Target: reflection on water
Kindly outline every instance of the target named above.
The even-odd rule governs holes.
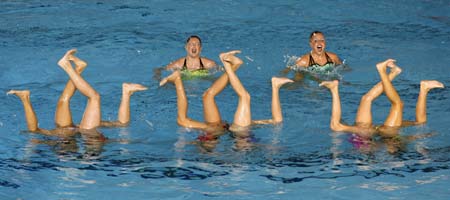
[[[65,181],[74,181],[92,184],[96,182],[88,177],[82,178],[87,171],[95,171],[102,176],[109,177],[116,177],[133,175],[146,179],[160,179],[171,178],[183,180],[194,180],[207,179],[219,176],[227,176],[235,172],[237,165],[240,170],[247,171],[257,171],[258,175],[272,181],[286,183],[302,182],[306,179],[337,179],[345,177],[362,177],[369,179],[381,176],[389,176],[404,177],[411,173],[421,172],[426,173],[437,172],[441,170],[448,170],[450,165],[450,146],[435,148],[425,147],[422,140],[412,141],[408,144],[391,144],[384,139],[372,141],[371,148],[358,148],[361,146],[346,147],[350,144],[344,140],[354,140],[354,136],[344,135],[333,135],[331,151],[314,151],[299,153],[279,153],[283,151],[273,151],[271,144],[263,145],[256,136],[242,135],[230,137],[229,133],[213,139],[215,144],[207,147],[202,143],[211,141],[203,139],[197,139],[188,145],[198,145],[207,150],[193,149],[198,153],[187,156],[177,157],[173,164],[173,158],[156,155],[150,152],[137,152],[119,153],[120,149],[101,155],[105,145],[115,145],[110,143],[87,142],[83,137],[76,137],[52,139],[32,139],[30,142],[33,153],[24,159],[14,158],[2,159],[0,162],[2,169],[19,170],[34,172],[51,170],[63,172]],[[241,156],[236,157],[232,151],[211,153],[221,138],[225,140],[232,139],[227,143],[234,147],[228,147],[240,151]],[[21,184],[5,180],[1,180],[1,187],[21,188]],[[178,143],[185,143],[184,134],[180,134],[176,148],[180,152],[189,150]],[[79,148],[77,140],[82,140],[83,148]],[[396,146],[396,152],[389,151],[390,146]],[[248,159],[251,155],[260,155],[260,157]],[[55,155],[48,154],[47,149],[53,151]],[[287,169],[292,173],[282,173]],[[125,144],[133,146],[132,142]],[[389,157],[385,152],[390,152]],[[250,166],[243,169],[242,166]]]

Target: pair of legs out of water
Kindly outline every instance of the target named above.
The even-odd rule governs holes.
[[[235,73],[236,70],[242,65],[243,61],[234,55],[241,52],[239,51],[232,51],[220,54],[220,59],[224,65],[225,73],[219,77],[203,95],[204,117],[205,122],[196,121],[187,117],[188,102],[186,96],[180,72],[176,71],[161,81],[159,85],[163,85],[170,81],[175,85],[177,96],[178,115],[177,120],[178,124],[184,127],[208,130],[222,129],[222,120],[217,106],[215,100],[215,96],[219,94],[229,83],[237,94],[238,96],[238,104],[234,115],[234,119],[230,129],[235,132],[245,131],[251,124],[273,124],[282,122],[283,119],[279,97],[279,88],[283,85],[293,81],[289,79],[274,77],[272,79],[272,119],[266,120],[252,120],[250,106],[250,96]]]
[[[398,128],[402,126],[423,124],[427,121],[426,110],[426,99],[429,91],[434,88],[444,88],[443,84],[434,80],[427,80],[421,81],[419,94],[416,106],[416,119],[414,122],[408,121],[403,121],[403,102],[391,82],[395,77],[401,73],[401,69],[395,64],[395,60],[389,59],[376,65],[381,81],[378,83],[362,97],[358,109],[354,126],[345,125],[340,122],[341,118],[341,110],[340,99],[338,89],[338,81],[326,81],[319,84],[328,88],[332,95],[332,112],[330,126],[332,130],[354,133],[364,137],[369,137],[376,133],[377,133],[383,136],[394,136],[398,134]],[[377,127],[372,125],[372,117],[371,106],[373,101],[383,93],[383,91],[391,103],[390,111],[383,125]],[[387,68],[390,67],[390,73],[387,75]]]
[[[101,121],[101,115],[100,96],[80,74],[86,68],[87,64],[86,62],[75,56],[76,50],[72,49],[67,52],[58,62],[58,65],[66,72],[70,79],[67,83],[58,101],[55,116],[56,129],[51,130],[43,129],[38,127],[38,120],[31,104],[29,90],[11,90],[6,94],[13,94],[20,98],[23,104],[28,128],[29,131],[50,135],[66,135],[75,132],[73,128],[75,127],[72,120],[72,116],[70,108],[70,101],[76,90],[80,91],[83,95],[87,97],[87,104],[83,116],[79,125],[79,130],[91,130],[101,126],[111,127],[120,126],[126,126],[130,120],[130,97],[134,92],[139,91],[146,90],[147,88],[140,84],[128,83],[122,83],[122,98],[118,113],[118,121]],[[75,69],[72,65],[71,62],[75,63]]]

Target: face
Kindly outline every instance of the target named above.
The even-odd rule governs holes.
[[[326,43],[324,35],[320,33],[317,33],[313,35],[310,40],[310,45],[313,52],[318,53],[323,53],[325,51]]]
[[[188,56],[193,57],[199,57],[200,55],[201,49],[201,45],[200,41],[196,38],[191,38],[187,44],[185,46],[186,51],[188,55]]]

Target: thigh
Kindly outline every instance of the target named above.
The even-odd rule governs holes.
[[[391,109],[390,110],[389,114],[384,123],[385,126],[394,127],[398,127],[402,125],[402,118],[403,106],[401,105],[392,105]]]
[[[91,129],[96,128],[100,125],[101,119],[100,101],[93,100],[89,99],[88,102],[80,124],[80,128],[83,129]]]
[[[239,101],[238,106],[235,113],[234,118],[233,124],[244,127],[250,126],[252,122],[251,119],[251,113],[250,104],[250,100],[244,99]]]

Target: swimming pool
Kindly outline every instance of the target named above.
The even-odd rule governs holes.
[[[237,73],[252,96],[252,115],[258,119],[270,117],[270,78],[280,72],[287,64],[288,60],[310,50],[307,41],[310,32],[317,29],[323,31],[327,38],[327,49],[340,55],[352,69],[341,74],[344,83],[340,87],[344,122],[353,123],[357,105],[361,96],[379,80],[374,67],[375,63],[394,57],[404,72],[393,82],[405,103],[404,119],[413,119],[419,81],[423,79],[436,79],[450,86],[450,78],[448,69],[450,34],[449,4],[445,1],[332,1],[305,2],[283,1],[160,1],[100,1],[1,1],[0,8],[0,88],[4,93],[10,89],[28,89],[41,126],[47,128],[54,127],[53,117],[56,101],[68,78],[56,63],[66,50],[76,47],[79,51],[78,55],[88,61],[89,65],[83,75],[102,96],[103,119],[116,119],[122,82],[137,82],[149,87],[148,91],[136,94],[131,98],[132,120],[128,128],[101,129],[102,133],[115,141],[104,144],[88,144],[79,136],[66,140],[27,133],[21,104],[15,97],[7,96],[0,97],[0,199],[346,199],[353,198],[376,199],[447,199],[450,195],[449,183],[450,147],[449,88],[431,91],[428,98],[428,125],[402,129],[402,136],[432,132],[434,136],[409,143],[401,151],[390,155],[384,146],[370,152],[359,151],[348,142],[349,136],[332,132],[329,128],[331,97],[328,91],[318,87],[316,82],[308,80],[295,87],[285,87],[279,91],[285,120],[282,126],[263,126],[252,129],[254,147],[246,150],[239,150],[233,137],[225,134],[211,153],[189,143],[195,141],[200,132],[176,126],[176,98],[174,88],[170,86],[159,88],[158,81],[152,78],[154,69],[184,55],[183,45],[186,37],[192,34],[201,35],[203,42],[203,55],[217,60],[220,52],[236,49],[243,50],[239,56],[246,62]],[[211,80],[193,80],[185,83],[190,104],[189,115],[195,119],[202,119],[201,93],[211,84]],[[227,88],[217,99],[223,118],[231,121],[238,99],[232,88]],[[386,115],[389,104],[385,96],[374,102],[374,122],[381,123]],[[74,121],[79,122],[85,105],[85,98],[77,93],[71,102]]]

